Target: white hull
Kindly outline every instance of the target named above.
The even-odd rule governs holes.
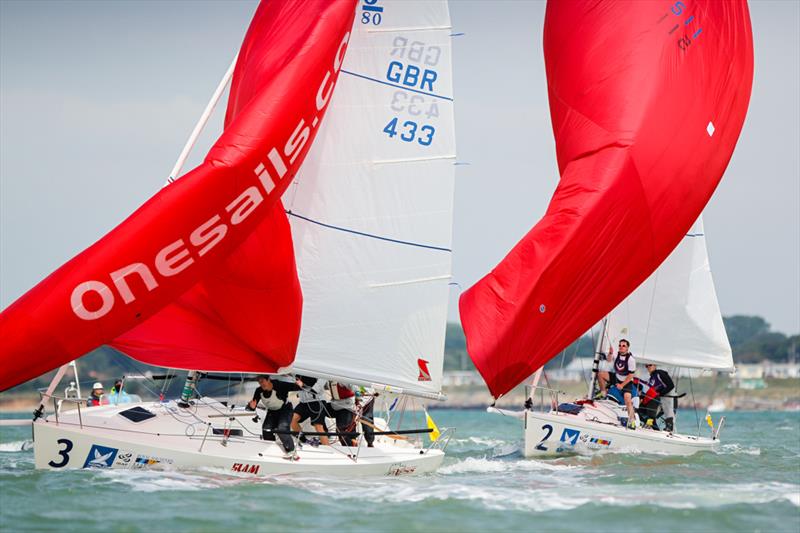
[[[636,452],[686,456],[699,452],[715,450],[719,445],[719,440],[658,431],[643,426],[633,430],[609,423],[592,420],[593,414],[584,412],[576,415],[552,411],[546,413],[527,410],[525,414],[525,439],[524,456],[529,457],[567,453],[620,452]]]
[[[436,470],[443,462],[444,452],[438,449],[422,449],[404,441],[394,441],[385,437],[377,437],[374,448],[363,446],[348,448],[337,445],[313,447],[307,444],[298,450],[299,460],[287,460],[277,443],[260,440],[261,426],[249,416],[237,416],[229,427],[243,431],[243,436],[231,436],[226,442],[222,434],[213,434],[212,428],[224,428],[227,418],[209,418],[209,415],[228,411],[221,403],[209,401],[184,409],[177,407],[174,402],[130,404],[87,408],[68,412],[36,421],[33,425],[35,465],[41,469],[111,468],[116,469],[187,469],[212,468],[243,475],[264,476],[300,473],[304,472],[345,476],[376,476],[426,473]],[[157,416],[139,422],[133,422],[119,414],[138,405]]]

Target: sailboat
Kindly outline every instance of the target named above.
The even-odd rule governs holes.
[[[651,276],[609,314],[600,328],[591,382],[586,398],[560,405],[557,393],[547,392],[548,406],[552,398],[556,406],[542,413],[530,408],[525,413],[525,456],[545,455],[558,452],[625,451],[633,450],[674,455],[685,455],[717,449],[724,424],[724,416],[710,431],[709,436],[680,434],[674,431],[656,431],[637,418],[640,431],[630,431],[620,422],[628,417],[625,406],[612,399],[596,399],[596,370],[601,357],[621,339],[636,339],[635,352],[638,368],[649,362],[667,369],[676,381],[683,369],[691,369],[724,372],[734,370],[731,348],[725,331],[708,260],[702,216],[668,258]],[[675,402],[680,395],[673,391],[660,402]]]
[[[4,340],[2,359],[12,371],[2,377],[3,390],[104,343],[144,363],[189,371],[181,399],[61,410],[42,415],[68,365],[61,366],[47,391],[33,424],[37,468],[216,468],[248,475],[312,472],[355,475],[395,475],[433,471],[441,464],[449,437],[446,431],[428,444],[408,439],[433,430],[392,430],[384,420],[375,419],[376,446],[304,446],[297,460],[287,461],[278,444],[260,440],[261,428],[251,412],[214,398],[196,395],[196,384],[203,373],[300,373],[363,386],[383,395],[441,399],[441,379],[448,290],[455,153],[448,3],[427,1],[423,6],[388,0],[379,2],[264,2],[258,7],[240,52],[218,88],[163,190],[122,224],[0,314]],[[158,231],[176,226],[176,235],[188,235],[191,251],[173,243],[154,253],[156,276],[141,262],[112,270],[111,281],[93,271],[99,259],[127,264],[113,244],[137,231],[152,238],[136,240],[141,247],[164,245]],[[230,77],[231,87],[223,134],[199,167],[180,177],[181,164]],[[64,342],[59,332],[75,323],[75,342]],[[12,364],[21,354],[33,365]],[[96,280],[75,287],[74,278]],[[45,289],[52,293],[40,314]],[[195,212],[213,206],[212,215]],[[31,332],[49,332],[38,340]]]
[[[668,5],[658,2],[606,2],[601,9],[589,3],[548,3],[544,29],[544,48],[552,123],[561,178],[545,215],[490,273],[461,295],[459,307],[469,354],[496,399],[541,370],[543,365],[605,316],[621,317],[628,304],[617,307],[647,279],[687,237],[724,173],[744,122],[752,84],[753,70],[752,32],[746,1],[720,2],[699,0]],[[623,427],[614,408],[601,417],[591,398],[569,409],[576,414],[564,419],[556,397],[552,413],[525,414],[526,454],[553,453],[585,441],[593,448],[631,448],[681,454],[709,448],[709,442]],[[626,319],[632,347],[640,346],[644,357],[688,366],[718,368],[733,366],[714,315],[710,315],[713,336],[684,337],[686,331],[669,303],[653,301],[655,312],[629,316],[647,321],[645,326]],[[695,298],[694,286],[687,292],[667,292],[672,300]],[[706,362],[699,358],[709,341],[717,343]],[[563,424],[590,420],[592,430]],[[648,321],[661,315],[661,333]]]

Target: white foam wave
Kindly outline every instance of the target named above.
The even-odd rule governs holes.
[[[559,472],[572,471],[581,470],[581,466],[561,464],[531,459],[525,459],[516,461],[496,460],[483,457],[469,457],[461,461],[441,467],[438,471],[441,475],[446,475],[470,473],[493,473],[519,471],[536,471]]]
[[[472,437],[458,439],[454,439],[452,443],[461,444],[476,444],[481,446],[494,447],[501,446],[507,443],[506,441],[498,439],[493,439],[471,436]]]
[[[718,453],[722,454],[745,455],[751,455],[758,456],[762,454],[760,448],[754,447],[747,448],[735,443],[721,445],[722,446]]]
[[[20,452],[30,450],[33,446],[33,442],[30,440],[24,440],[20,441],[13,441],[4,443],[0,443],[0,452]]]
[[[667,490],[653,490],[652,485],[627,485],[624,492],[610,494],[596,485],[584,481],[592,471],[586,468],[528,460],[512,461],[499,461],[482,458],[468,458],[440,468],[438,476],[361,480],[350,490],[348,481],[332,483],[330,479],[321,478],[301,479],[289,477],[271,480],[274,484],[291,486],[336,500],[358,499],[366,490],[372,502],[398,504],[453,500],[470,501],[489,510],[539,512],[558,510],[570,510],[587,505],[609,506],[625,508],[639,506],[678,509],[714,508],[740,504],[760,505],[772,502],[788,501],[800,507],[800,485],[782,483],[718,484],[708,485],[686,484],[671,485]],[[523,475],[512,475],[523,470]],[[471,475],[454,477],[466,473]]]
[[[109,470],[97,471],[104,477],[113,482],[120,483],[129,487],[136,492],[183,491],[194,491],[217,488],[237,483],[239,479],[234,476],[215,476],[210,473],[206,475],[195,473],[188,473],[184,471],[162,470],[154,471],[136,470]]]

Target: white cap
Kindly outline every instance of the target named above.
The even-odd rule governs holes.
[[[95,382],[92,388],[95,389],[102,389],[104,388],[101,382]]]

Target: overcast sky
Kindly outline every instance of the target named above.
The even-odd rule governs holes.
[[[7,306],[46,275],[106,233],[160,188],[202,109],[239,46],[256,4],[252,2],[20,2],[1,0],[0,5],[0,307]],[[459,160],[470,164],[458,167],[454,232],[454,280],[466,288],[491,269],[542,215],[558,180],[548,108],[541,40],[545,2],[451,1],[453,29],[466,35],[454,38],[455,101]],[[745,126],[728,170],[705,213],[705,227],[722,314],[761,314],[780,332],[800,333],[800,1],[752,1],[751,5],[756,63],[753,93]],[[187,167],[199,162],[218,133],[222,116],[218,113]],[[455,288],[449,315],[457,320]]]

